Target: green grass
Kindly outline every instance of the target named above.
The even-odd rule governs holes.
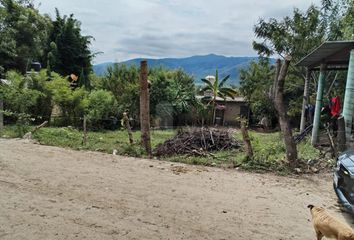
[[[200,165],[232,167],[239,166],[245,169],[260,171],[274,171],[284,174],[288,174],[289,170],[285,162],[285,148],[280,133],[258,133],[250,130],[250,134],[254,155],[253,159],[247,159],[242,149],[215,152],[202,156],[180,155],[160,158],[162,160]],[[83,133],[76,129],[67,127],[63,128],[57,128],[48,127],[37,130],[33,137],[42,144],[70,148],[78,150],[88,150],[105,152],[111,154],[115,148],[118,154],[137,157],[146,157],[144,150],[139,144],[140,138],[140,131],[133,132],[133,137],[136,144],[130,145],[128,139],[128,133],[124,130],[92,132],[88,132],[87,144],[83,146]],[[310,143],[305,141],[298,145],[298,149],[299,159],[304,162],[310,159],[319,159],[319,151],[313,147]],[[177,131],[171,130],[151,130],[151,138],[152,148],[174,136]],[[34,127],[6,126],[2,134],[12,138],[22,136],[23,132],[30,131]],[[238,131],[234,136],[241,141],[241,135]]]

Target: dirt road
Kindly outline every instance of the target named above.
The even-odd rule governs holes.
[[[315,235],[311,225],[309,212],[306,206],[310,203],[326,206],[333,213],[340,215],[332,188],[330,175],[320,175],[300,179],[275,176],[267,174],[252,174],[239,171],[175,164],[153,160],[136,159],[91,152],[81,152],[34,144],[21,140],[8,140],[0,139],[0,239],[170,239],[211,239],[215,240],[228,239],[248,240],[253,239],[314,239]]]

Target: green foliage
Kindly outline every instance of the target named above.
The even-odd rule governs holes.
[[[88,81],[88,77],[92,70],[91,61],[93,57],[89,49],[92,37],[88,36],[83,36],[81,33],[81,24],[78,20],[74,18],[73,13],[69,16],[61,16],[58,9],[56,9],[56,19],[52,21],[53,27],[47,40],[46,53],[48,53],[44,56],[43,61],[45,64],[49,64],[48,68],[52,71],[54,71],[64,76],[68,76],[72,73],[80,77],[80,86],[85,86],[86,90],[90,88],[90,84]]]
[[[205,87],[201,90],[204,91],[211,91],[212,93],[213,102],[215,103],[216,96],[217,97],[225,98],[228,97],[234,98],[237,92],[232,88],[230,87],[226,87],[225,84],[228,79],[229,79],[230,75],[225,76],[220,82],[219,77],[218,70],[216,70],[215,79],[215,81],[213,81],[206,79],[200,79],[205,83]]]
[[[16,119],[16,114],[27,114],[31,115],[33,112],[33,108],[35,108],[39,99],[43,96],[43,93],[38,90],[27,87],[34,84],[31,77],[25,77],[17,72],[13,71],[9,71],[6,77],[9,83],[8,85],[5,84],[0,86],[0,93],[3,97],[4,103],[4,109],[8,111]]]
[[[273,84],[274,74],[274,69],[270,64],[268,59],[262,59],[258,62],[252,62],[247,69],[240,69],[240,90],[243,96],[250,102],[250,106],[253,114],[253,118],[260,121],[263,116],[266,116],[274,121],[276,117],[276,112],[269,95],[269,92]]]
[[[62,114],[62,118],[60,120],[60,124],[69,124],[80,125],[81,118],[83,117],[85,109],[87,103],[84,100],[88,93],[82,88],[77,88],[74,90],[71,89],[69,83],[66,79],[55,73],[52,73],[52,80],[48,84],[48,88],[50,89],[52,96],[53,104],[57,105],[60,109]]]
[[[246,169],[253,170],[270,171],[274,171],[282,173],[288,173],[289,169],[287,163],[285,159],[285,147],[282,138],[281,134],[279,132],[273,133],[259,133],[251,131],[250,136],[254,154],[254,157],[251,159],[244,158],[242,162],[242,167]],[[321,153],[308,142],[303,142],[298,145],[298,155],[301,162],[306,162],[311,159],[318,159]]]
[[[128,66],[116,64],[108,68],[104,76],[100,79],[96,78],[93,82],[95,87],[103,89],[112,93],[116,101],[118,114],[121,118],[123,111],[128,111],[131,118],[138,120],[139,118],[139,71],[137,67],[133,66]]]
[[[287,16],[280,20],[272,18],[267,21],[263,19],[259,20],[254,29],[256,37],[261,40],[253,42],[253,46],[260,56],[265,56],[267,57],[277,55],[283,57],[288,54],[293,58],[286,79],[284,98],[286,103],[289,116],[295,117],[300,115],[301,109],[305,72],[305,68],[294,66],[298,61],[309,53],[316,47],[320,45],[324,40],[331,40],[352,39],[347,37],[353,32],[353,14],[353,5],[352,1],[342,0],[323,0],[320,7],[312,5],[304,12],[295,8],[291,16]],[[258,65],[253,63],[250,68],[241,72],[241,85],[243,85],[243,92],[247,97],[257,102],[250,104],[253,110],[262,109],[268,105],[263,93],[258,90],[263,88],[266,92],[269,88],[269,84],[274,80],[265,83],[263,79],[269,79],[269,67],[264,68],[264,64],[261,61]],[[316,76],[314,81],[310,81],[310,89],[316,89]],[[269,115],[273,115],[269,108],[265,108]],[[341,85],[335,87],[341,90]],[[253,89],[256,96],[252,95]]]
[[[175,121],[175,124],[179,125],[179,121],[182,115],[190,111],[195,102],[194,83],[193,78],[184,72],[180,69],[176,70],[167,70],[163,68],[155,68],[150,71],[149,76],[149,80],[151,81],[150,94],[150,113],[155,117],[159,118],[163,121],[167,119],[171,119],[171,121]]]
[[[230,87],[225,86],[226,81],[229,79],[230,75],[225,76],[220,82],[219,77],[218,70],[216,70],[215,79],[214,81],[209,79],[201,79],[205,84],[205,85],[202,90],[203,92],[208,91],[210,91],[212,95],[210,100],[208,104],[212,106],[212,124],[214,124],[216,111],[216,98],[219,97],[226,99],[226,97],[229,97],[234,98],[234,97],[237,93],[238,92],[234,89]],[[200,108],[198,108],[198,110],[203,110]],[[199,113],[203,113],[203,111]]]
[[[277,20],[272,18],[267,21],[260,19],[254,29],[257,38],[263,39],[261,42],[253,42],[254,49],[258,51],[259,55],[268,56],[276,54],[282,56],[287,55],[291,55],[294,62],[296,62],[309,53],[312,49],[320,44],[324,40],[338,40],[343,39],[343,30],[340,23],[344,20],[343,15],[350,15],[351,8],[350,5],[353,6],[349,1],[323,0],[322,2],[322,6],[319,7],[312,5],[303,13],[299,9],[295,8],[291,17],[289,16],[285,17],[281,20]]]
[[[51,91],[48,86],[48,80],[47,71],[44,69],[38,73],[32,72],[31,74],[27,75],[27,78],[31,81],[27,84],[27,88],[35,90],[41,93],[39,97],[38,97],[35,105],[31,109],[31,114],[35,116],[38,123],[50,119],[52,108],[52,95]]]
[[[51,22],[49,18],[40,14],[37,10],[27,4],[22,5],[13,0],[0,0],[0,36],[1,34],[0,43],[0,63],[5,70],[14,69],[21,71],[23,74],[27,69],[27,65],[33,60],[39,60],[44,54],[44,49],[51,26]]]
[[[116,102],[111,92],[110,92],[103,90],[94,90],[88,95],[86,107],[86,115],[91,126],[95,126],[95,128],[100,128],[102,124],[102,120],[107,120],[111,117],[115,117],[117,112],[117,107]]]

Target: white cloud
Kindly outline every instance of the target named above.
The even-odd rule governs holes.
[[[95,37],[92,47],[92,51],[105,53],[96,57],[95,62],[114,61],[121,61],[136,57],[177,57],[213,53],[231,56],[253,56],[257,54],[252,50],[251,42],[254,38],[253,27],[259,18],[280,18],[290,14],[295,7],[305,10],[312,3],[307,0],[246,0],[125,0],[41,0],[40,11],[54,16],[54,8],[57,7],[62,14],[68,15],[73,13],[75,17],[81,21],[83,33]],[[320,0],[314,0],[314,4],[319,4]]]

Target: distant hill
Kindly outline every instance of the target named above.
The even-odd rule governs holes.
[[[200,79],[205,77],[208,75],[215,75],[215,70],[218,69],[220,78],[230,74],[230,79],[228,83],[234,85],[239,85],[239,70],[247,66],[250,62],[254,60],[258,60],[258,57],[228,57],[212,54],[208,55],[200,56],[195,56],[184,58],[174,58],[152,59],[147,59],[149,67],[163,66],[169,69],[175,69],[180,68],[190,74],[194,76],[196,84],[200,84],[201,80]],[[98,75],[103,75],[108,66],[112,65],[112,62],[105,62],[107,63],[98,64],[93,66],[94,72]],[[138,58],[119,63],[121,64],[132,65],[139,65],[142,58]]]

